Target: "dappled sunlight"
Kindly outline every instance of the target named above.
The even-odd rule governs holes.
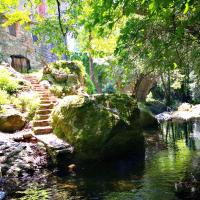
[[[94,0],[0,0],[0,163],[0,199],[42,200],[51,199],[60,200],[64,199],[75,200],[172,200],[185,199],[199,200],[200,194],[200,71],[200,36],[199,31],[200,11],[200,1],[188,0]]]

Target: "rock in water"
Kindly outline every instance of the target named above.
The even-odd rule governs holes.
[[[154,116],[149,108],[149,107],[142,103],[138,103],[138,105],[140,112],[140,116],[138,120],[138,122],[142,128],[146,129],[146,128],[150,129],[148,128],[157,128],[159,126],[158,121],[155,116]]]
[[[8,109],[4,112],[1,114],[0,115],[0,131],[7,132],[9,133],[14,132],[18,130],[20,130],[24,127],[26,122],[25,118],[20,112],[13,108],[14,109]]]
[[[74,149],[78,159],[89,160],[93,160],[101,158],[114,158],[131,151],[141,150],[143,153],[144,140],[138,123],[134,123],[139,116],[139,112],[136,101],[131,96],[125,95],[93,95],[89,96],[74,95],[65,97],[55,109],[52,115],[52,124],[55,132],[58,137],[65,139],[71,144],[74,145]]]
[[[2,191],[0,191],[0,200],[1,200],[5,199],[6,195],[6,193]]]

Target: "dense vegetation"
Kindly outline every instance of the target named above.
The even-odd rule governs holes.
[[[38,108],[39,100],[37,94],[33,93],[29,93],[23,88],[27,87],[29,88],[30,86],[25,80],[15,77],[8,69],[4,68],[0,68],[0,113],[1,113],[5,111],[3,105],[6,104],[10,104],[17,108],[22,112],[27,112],[27,116],[29,119],[33,118],[37,108]]]
[[[31,1],[27,1],[24,5],[23,10],[18,10],[18,0],[1,0],[0,9],[0,13],[5,15],[8,20],[5,22],[4,27],[18,21],[31,31],[37,36],[39,42],[45,39],[46,43],[53,44],[52,52],[56,54],[58,58],[64,58],[68,60],[78,60],[82,61],[89,76],[95,88],[97,93],[106,92],[110,93],[117,92],[130,92],[137,97],[138,89],[141,82],[145,79],[151,77],[152,81],[151,91],[147,99],[151,100],[156,99],[165,102],[168,106],[180,102],[192,102],[197,103],[200,95],[198,91],[199,83],[199,56],[200,52],[199,39],[200,2],[192,0],[145,0],[141,1],[137,0],[84,0],[80,1],[56,0],[47,0],[48,8],[46,18],[35,11],[41,1],[37,0]],[[88,91],[94,92],[92,83]],[[34,26],[30,26],[30,21],[34,21]],[[138,100],[146,100],[146,97]]]

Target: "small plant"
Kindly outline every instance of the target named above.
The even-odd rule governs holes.
[[[37,94],[32,92],[24,92],[20,94],[17,99],[15,98],[14,97],[13,102],[21,111],[22,112],[27,112],[27,115],[29,120],[33,119],[34,116],[39,106],[40,100]]]
[[[86,84],[86,92],[89,94],[93,94],[95,91],[95,87],[88,74],[86,76],[85,86]]]
[[[7,92],[3,90],[0,89],[0,105],[7,104],[11,103],[10,102],[9,100],[9,96]]]
[[[0,89],[5,91],[9,94],[11,94],[16,93],[19,88],[18,82],[15,78],[14,79],[11,75],[8,71],[9,70],[4,69],[0,69]]]
[[[115,88],[114,87],[111,83],[107,83],[103,89],[103,93],[107,93],[111,94],[116,92]]]
[[[63,93],[63,87],[59,85],[53,85],[50,89],[50,90],[54,95],[58,97],[62,97]]]

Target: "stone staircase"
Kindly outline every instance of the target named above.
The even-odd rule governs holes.
[[[51,94],[48,88],[45,88],[45,86],[40,85],[38,80],[37,77],[33,76],[26,76],[26,80],[30,81],[32,85],[32,89],[39,94],[40,98],[40,103],[39,108],[36,113],[36,119],[32,121],[33,129],[33,131],[35,135],[48,134],[53,132],[52,126],[50,124],[50,115],[54,106],[57,101],[56,97]]]

